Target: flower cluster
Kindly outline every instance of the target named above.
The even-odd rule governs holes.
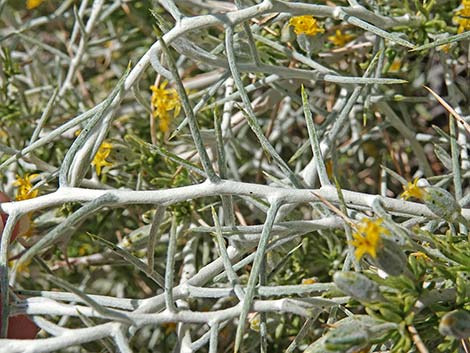
[[[38,196],[39,190],[37,189],[33,189],[32,180],[36,178],[39,174],[32,174],[26,173],[23,178],[17,175],[17,178],[13,185],[18,187],[16,199],[18,201],[30,199],[34,198]]]
[[[381,225],[383,223],[383,219],[379,218],[375,220],[371,220],[367,218],[363,218],[357,226],[357,231],[353,233],[353,240],[349,243],[356,248],[355,253],[356,259],[360,260],[365,254],[369,254],[373,258],[377,258],[377,251],[382,244],[381,239],[381,235],[388,235],[389,231]]]
[[[111,143],[104,141],[100,146],[91,164],[95,166],[97,175],[100,176],[102,167],[111,166],[112,166],[112,163],[105,160],[107,159],[110,154],[112,149],[112,145]]]
[[[307,16],[300,16],[294,17],[289,20],[289,25],[294,27],[294,31],[297,35],[304,34],[310,36],[314,36],[319,33],[324,33],[324,28],[320,27],[316,19],[311,16],[305,15]]]
[[[461,33],[470,30],[470,0],[462,0],[462,8],[456,12],[454,18],[453,16],[453,21],[459,25],[457,33]]]
[[[171,115],[176,116],[179,114],[181,107],[179,96],[174,88],[167,89],[168,81],[163,81],[159,87],[153,85],[149,88],[152,90],[151,104],[154,118],[159,118],[159,127],[162,132],[167,132],[169,128],[171,116],[170,117],[170,112],[174,112]]]

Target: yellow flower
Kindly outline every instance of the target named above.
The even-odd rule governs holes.
[[[250,315],[249,319],[250,327],[253,331],[258,332],[260,331],[260,327],[261,321],[260,315],[257,313],[253,313],[255,314]]]
[[[82,243],[78,248],[78,255],[80,256],[84,256],[88,254],[91,254],[93,250],[91,245],[88,243]]]
[[[317,20],[311,16],[305,15],[307,16],[300,16],[294,17],[289,20],[289,25],[294,26],[294,32],[298,35],[303,34],[311,36],[314,36],[319,33],[323,33],[324,29],[318,25]]]
[[[23,273],[23,274],[31,272],[29,270],[29,265],[31,264],[31,260],[29,260],[23,263],[19,266],[18,265],[17,272],[19,273]],[[15,262],[13,261],[9,261],[9,267],[12,268],[13,268]]]
[[[16,180],[13,184],[13,185],[18,187],[16,199],[18,201],[30,199],[34,198],[38,196],[39,190],[37,189],[33,189],[33,186],[31,180],[37,177],[39,175],[37,174],[32,174],[26,173],[22,179],[18,174]]]
[[[31,10],[38,7],[42,4],[43,0],[27,0],[26,3],[26,8],[29,10]]]
[[[413,182],[408,182],[407,186],[403,186],[404,191],[401,195],[400,197],[406,200],[412,197],[419,199],[421,199],[425,196],[425,191],[417,185],[419,178],[415,178]]]
[[[176,323],[172,322],[167,322],[169,323],[164,323],[163,322],[162,327],[165,328],[165,335],[168,335],[174,331],[176,331],[177,325]]]
[[[363,218],[357,226],[357,231],[353,233],[353,240],[349,243],[356,248],[355,253],[356,259],[360,260],[367,252],[371,257],[376,258],[377,254],[377,250],[382,244],[381,239],[381,235],[388,235],[389,231],[381,225],[383,223],[383,219],[379,218],[375,220],[371,220],[367,218]]]
[[[153,115],[154,118],[159,118],[159,127],[162,132],[167,132],[169,128],[170,122],[170,116],[169,112],[173,111],[173,116],[177,116],[179,113],[181,108],[181,104],[176,89],[172,88],[167,90],[168,81],[163,81],[159,87],[153,85],[149,88],[153,91],[152,92],[151,102]]]
[[[325,163],[325,166],[328,178],[331,179],[333,178],[333,161],[331,159],[327,159]]]
[[[461,33],[465,31],[470,30],[470,0],[462,0],[462,9],[458,10],[455,14],[453,18],[453,21],[459,25],[457,32]]]
[[[401,68],[402,63],[400,59],[395,59],[391,64],[389,68],[389,72],[393,73],[394,72],[398,72]]]
[[[0,137],[1,139],[6,138],[9,136],[7,132],[1,128],[0,129]]]
[[[101,145],[98,150],[91,164],[95,166],[97,175],[100,176],[101,172],[101,168],[107,166],[112,166],[111,162],[106,161],[106,158],[110,155],[112,147],[111,143],[104,141]]]
[[[354,36],[349,34],[343,34],[341,30],[337,29],[335,32],[335,35],[329,36],[328,35],[328,40],[338,47],[344,47],[345,44],[354,38]]]
[[[445,52],[447,54],[448,54],[451,48],[451,44],[449,42],[448,44],[442,45],[438,47],[438,50]]]
[[[313,284],[318,282],[318,279],[311,277],[313,278],[306,278],[302,279],[301,284],[306,285]]]
[[[429,256],[424,253],[420,251],[416,252],[414,252],[410,254],[410,256],[414,256],[416,258],[420,258],[426,261],[431,261],[431,257],[430,259]]]

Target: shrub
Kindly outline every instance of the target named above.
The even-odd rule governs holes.
[[[0,203],[1,333],[0,352],[132,352],[226,352],[458,352],[469,351],[470,269],[468,186],[470,172],[468,154],[470,1],[314,1],[293,2],[276,0],[224,1],[54,1],[1,2],[0,150],[1,190]],[[21,338],[13,332],[13,322],[25,329]]]

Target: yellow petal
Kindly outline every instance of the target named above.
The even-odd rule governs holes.
[[[26,8],[29,10],[31,10],[38,7],[42,4],[43,0],[27,0],[26,3]]]

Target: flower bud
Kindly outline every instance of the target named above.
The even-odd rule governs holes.
[[[329,350],[335,350],[341,352],[355,352],[366,347],[374,342],[378,339],[379,340],[386,335],[392,330],[396,329],[396,324],[387,323],[383,321],[375,319],[366,315],[356,315],[354,316],[343,319],[334,324],[335,327],[326,334],[325,343],[325,347]]]
[[[431,212],[449,222],[453,222],[457,220],[461,213],[461,208],[453,196],[446,190],[442,188],[432,186],[428,186],[423,188],[425,192],[423,198],[424,203],[428,207]]]
[[[441,319],[439,326],[439,331],[442,335],[447,336],[452,336],[459,339],[463,339],[470,338],[470,312],[460,309],[459,310],[455,310],[444,315]]]
[[[402,249],[394,242],[383,237],[382,242],[383,246],[377,251],[377,255],[374,261],[375,265],[381,269],[389,275],[393,276],[397,276],[402,274],[408,271],[407,266],[407,258]]]
[[[333,328],[324,335],[309,346],[303,353],[348,353],[357,352],[372,344],[380,341],[392,331],[397,329],[397,324],[385,322],[381,320],[378,320],[366,315],[354,315],[356,316],[344,318],[333,324]]]
[[[356,272],[345,271],[343,272],[336,272],[333,277],[333,281],[340,290],[346,294],[359,301],[365,303],[382,301],[384,299],[380,292],[379,287],[377,284],[364,275]]]
[[[367,330],[363,329],[353,322],[339,326],[332,330],[325,340],[325,347],[329,350],[338,350],[343,351],[353,349],[356,351],[366,347],[370,340],[369,335]]]

